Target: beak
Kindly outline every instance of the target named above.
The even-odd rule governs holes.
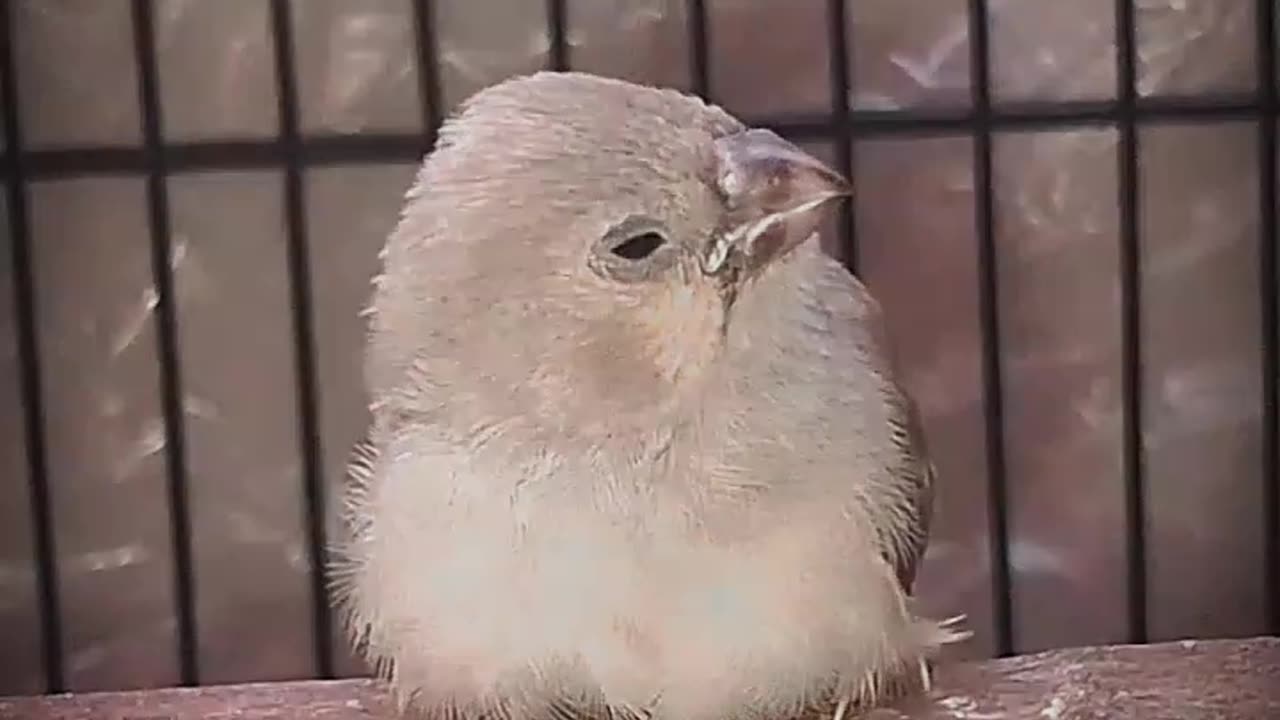
[[[755,272],[788,253],[814,234],[822,218],[821,207],[829,200],[851,194],[851,185],[845,178],[822,162],[769,130],[752,129],[717,139],[715,145],[719,185],[728,205],[728,220],[725,230],[714,241],[704,257],[703,268],[709,274],[716,273],[727,264],[730,255],[738,255],[746,269]]]

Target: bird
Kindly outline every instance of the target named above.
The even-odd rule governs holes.
[[[541,71],[496,82],[470,96],[443,122],[382,248],[366,309],[363,378],[372,420],[351,450],[329,554],[330,589],[350,641],[408,716],[446,720],[770,720],[816,715],[838,720],[930,684],[931,664],[943,646],[967,638],[962,616],[937,621],[918,614],[911,587],[928,541],[936,479],[914,403],[898,379],[882,310],[863,283],[819,246],[819,227],[835,202],[854,193],[850,180],[768,128],[749,126],[723,108],[692,93],[574,71]]]

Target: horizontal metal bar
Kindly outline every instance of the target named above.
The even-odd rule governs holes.
[[[1115,101],[1075,101],[1059,103],[1022,103],[994,105],[985,117],[970,109],[926,109],[910,111],[853,111],[851,121],[855,131],[862,133],[896,133],[926,131],[966,131],[985,122],[993,128],[1002,130],[1067,128],[1082,126],[1119,124],[1130,112],[1138,121],[1148,124],[1176,123],[1180,122],[1197,123],[1256,118],[1269,113],[1252,97],[1239,98],[1223,98],[1211,101],[1193,98],[1153,98],[1138,103],[1131,109]]]
[[[1118,124],[1128,112],[1120,103],[1109,101],[1075,101],[1060,103],[1024,103],[995,106],[985,119],[968,108],[858,111],[850,112],[846,129],[837,118],[826,116],[799,116],[745,120],[750,125],[769,127],[793,139],[808,140],[836,138],[848,128],[858,137],[905,134],[957,134],[973,132],[983,121],[1000,130],[1036,130]],[[318,135],[298,139],[298,155],[303,165],[314,166],[417,162],[430,148],[429,141],[417,132],[400,134]],[[291,153],[288,139],[266,138],[258,140],[241,139],[171,143],[161,147],[165,164],[172,172],[271,168],[285,166]],[[24,150],[24,163],[30,178],[53,178],[89,174],[141,174],[148,168],[146,150],[141,147],[75,147],[71,148]],[[1275,108],[1268,110],[1253,96],[1206,98],[1148,98],[1139,101],[1133,109],[1136,120],[1145,124],[1179,122],[1213,122],[1276,115]],[[7,173],[12,160],[6,153],[0,161]]]
[[[289,141],[271,138],[258,140],[207,141],[171,144],[160,148],[166,166],[173,171],[255,169],[283,167],[291,154]],[[341,165],[411,161],[421,156],[427,149],[422,134],[320,136],[301,141],[299,150],[303,163],[309,165]],[[147,164],[145,149],[129,147],[97,147],[37,150],[24,153],[29,172],[36,178],[45,178],[84,174],[128,174],[145,172]]]

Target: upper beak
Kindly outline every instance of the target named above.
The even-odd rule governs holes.
[[[814,234],[821,219],[821,208],[827,201],[852,193],[851,185],[840,173],[769,130],[752,129],[717,139],[715,143],[721,188],[729,208],[729,221],[724,232],[713,244],[704,259],[704,269],[710,273],[718,271],[733,253],[739,254],[747,269],[756,270],[785,255]]]

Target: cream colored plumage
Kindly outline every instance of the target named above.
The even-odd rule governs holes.
[[[886,684],[917,678],[934,649],[965,634],[912,613],[908,593],[928,534],[933,479],[911,403],[892,378],[877,306],[862,285],[810,241],[828,200],[846,192],[842,178],[771,133],[746,128],[722,110],[682,94],[574,73],[540,73],[482,90],[445,126],[386,245],[371,304],[365,373],[375,422],[354,455],[332,562],[335,597],[359,646],[408,707],[431,717],[578,718],[634,715],[683,720],[776,719],[808,712],[836,713],[883,696]]]

